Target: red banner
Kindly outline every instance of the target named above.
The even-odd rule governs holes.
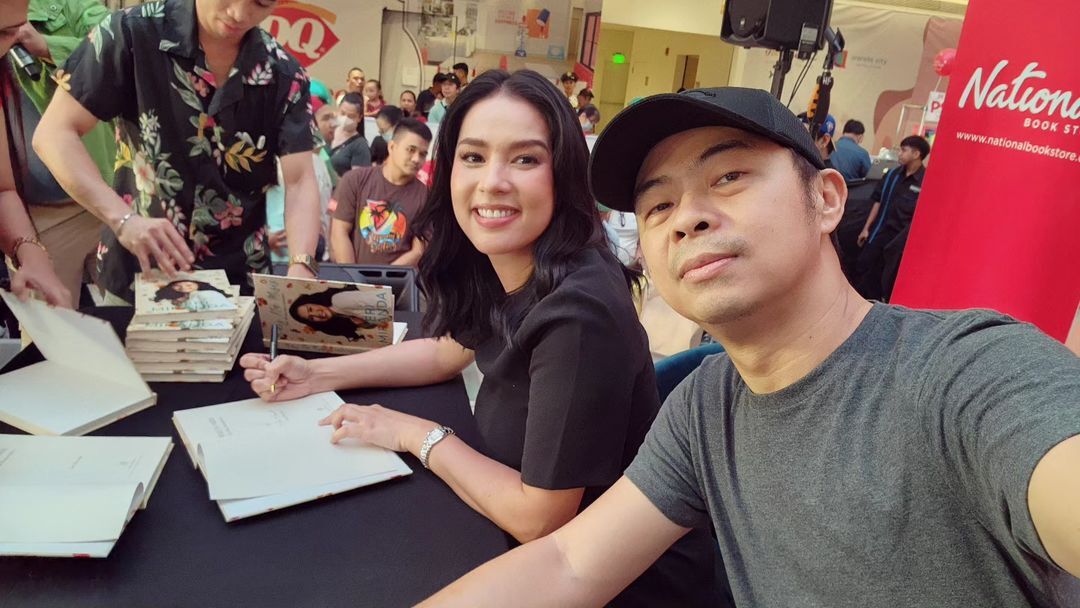
[[[1080,4],[1075,0],[1042,0],[1037,9],[1009,0],[970,0],[940,125],[891,302],[919,308],[992,308],[1033,323],[1058,340],[1065,340],[1080,301],[1080,61],[1076,24],[1080,22]]]

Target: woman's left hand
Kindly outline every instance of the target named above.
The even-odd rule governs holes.
[[[428,433],[438,426],[434,422],[392,410],[377,404],[368,406],[344,404],[318,423],[323,426],[332,425],[335,429],[330,441],[336,443],[347,437],[352,437],[373,445],[399,452],[410,452],[417,455]]]

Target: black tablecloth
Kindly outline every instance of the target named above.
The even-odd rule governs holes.
[[[204,477],[194,469],[171,422],[172,411],[254,397],[238,368],[221,384],[152,384],[159,397],[157,405],[98,430],[95,435],[172,436],[175,447],[145,510],[138,511],[107,559],[0,558],[0,606],[91,606],[116,607],[157,606],[406,606],[424,598],[476,566],[508,549],[508,539],[498,528],[470,508],[411,455],[402,455],[415,473],[407,477],[228,524],[209,495]],[[461,379],[439,385],[410,389],[340,391],[346,402],[380,404],[448,424],[471,445],[479,445],[477,432]],[[87,312],[111,321],[122,335],[131,309],[102,308]],[[4,368],[6,372],[41,360],[41,355],[31,346]],[[257,322],[245,341],[244,352],[263,351]],[[398,312],[399,320],[408,321],[411,338],[420,334],[419,315]],[[1,433],[22,432],[0,423]]]

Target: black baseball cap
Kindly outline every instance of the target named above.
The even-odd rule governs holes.
[[[614,117],[596,141],[590,160],[589,179],[593,197],[606,207],[625,212],[634,212],[633,192],[638,173],[649,152],[665,138],[681,132],[702,127],[715,126],[731,127],[756,134],[794,151],[820,170],[826,168],[810,135],[800,120],[775,97],[763,90],[735,87],[689,89],[681,93],[654,95],[633,104]]]

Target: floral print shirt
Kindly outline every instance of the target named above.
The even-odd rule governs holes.
[[[268,270],[265,193],[277,180],[274,157],[310,151],[322,141],[313,121],[307,75],[296,60],[260,27],[247,32],[226,83],[216,83],[198,40],[194,0],[168,0],[144,4],[114,13],[98,25],[53,78],[101,121],[116,119],[117,156],[114,188],[138,215],[170,219],[195,253],[197,269],[225,269],[231,281],[250,293],[249,272]],[[107,227],[98,248],[99,284],[113,294],[133,301],[132,283],[139,263]]]

